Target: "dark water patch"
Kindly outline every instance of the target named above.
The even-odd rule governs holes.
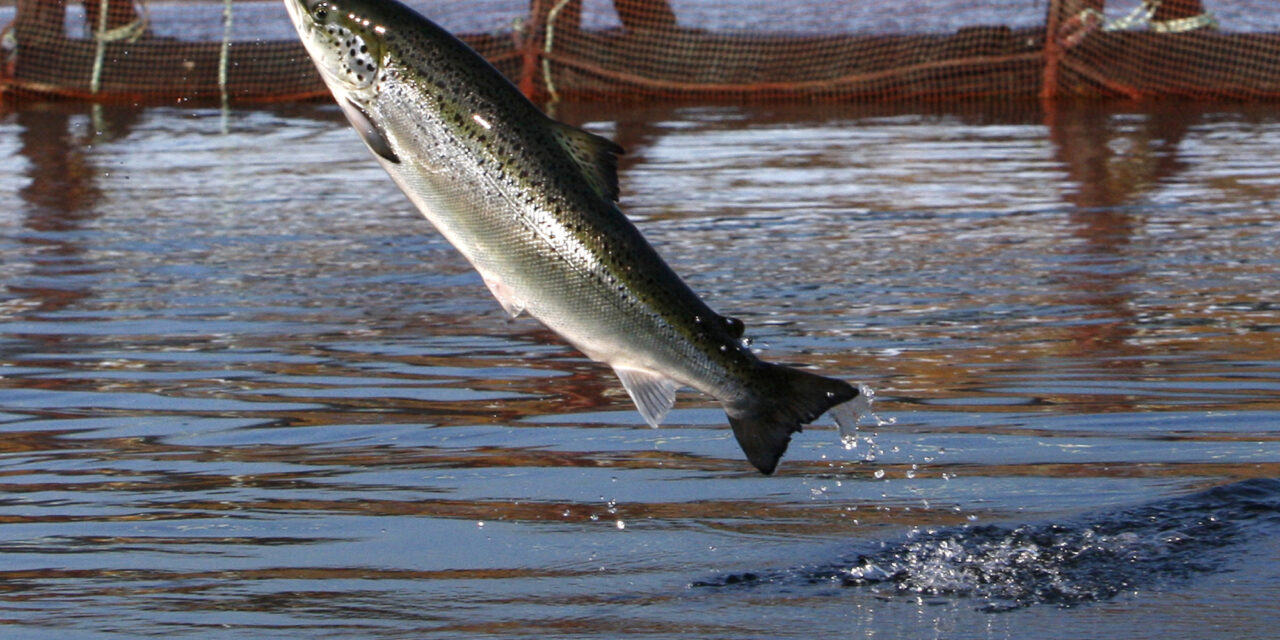
[[[882,543],[883,547],[825,566],[774,573],[743,572],[693,583],[707,588],[817,585],[869,589],[877,595],[976,600],[981,611],[1000,612],[1038,605],[1067,607],[1108,600],[1127,593],[1176,588],[1202,575],[1233,570],[1246,556],[1251,542],[1280,533],[1280,479],[1251,479],[1180,497],[1118,511],[1087,515],[1075,521],[914,529],[903,541]]]

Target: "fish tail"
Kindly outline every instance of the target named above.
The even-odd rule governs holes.
[[[725,408],[735,436],[750,462],[763,474],[771,474],[787,448],[792,434],[802,430],[802,426],[815,420],[832,407],[858,397],[858,389],[846,382],[779,365],[761,362],[762,370],[753,386],[755,393],[744,400],[726,403]]]

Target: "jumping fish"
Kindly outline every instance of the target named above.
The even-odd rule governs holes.
[[[749,460],[761,473],[772,474],[793,433],[831,409],[843,433],[857,417],[851,403],[861,392],[848,383],[760,360],[745,343],[743,322],[712,311],[664,261],[618,207],[617,157],[623,150],[612,141],[549,118],[480,55],[438,25],[394,0],[284,0],[297,32],[336,101],[373,154],[417,208],[474,267],[509,315],[530,314],[594,361],[610,364],[646,422],[656,428],[674,403],[677,388],[686,385],[716,398],[723,406],[737,440]]]

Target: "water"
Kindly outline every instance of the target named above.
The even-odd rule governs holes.
[[[623,205],[668,259],[719,310],[741,317],[763,355],[871,385],[885,426],[864,425],[853,450],[825,423],[797,435],[776,476],[759,477],[742,458],[717,407],[688,392],[660,431],[647,428],[614,378],[528,319],[508,321],[476,275],[423,223],[328,104],[236,111],[12,105],[0,118],[0,618],[4,638],[216,637],[943,638],[1228,638],[1268,636],[1280,612],[1280,484],[1280,161],[1280,110],[1186,104],[1142,109],[1102,106],[957,108],[918,112],[837,107],[562,106],[559,115],[623,142]]]

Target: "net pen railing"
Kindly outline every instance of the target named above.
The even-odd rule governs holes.
[[[866,102],[1076,96],[1139,98],[1173,96],[1204,99],[1277,100],[1280,90],[1280,0],[920,0],[878,4],[856,0],[516,0],[409,0],[408,4],[468,41],[531,96],[540,99],[753,101],[758,100],[838,100]],[[5,95],[31,94],[116,102],[205,101],[284,101],[323,97],[324,88],[295,35],[280,0],[9,0],[0,5],[0,90]]]

